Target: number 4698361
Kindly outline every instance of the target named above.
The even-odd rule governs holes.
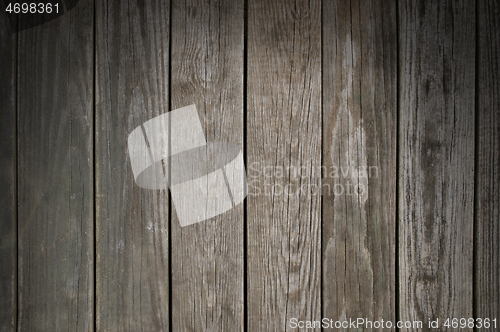
[[[492,328],[496,330],[497,328],[497,319],[481,318],[475,318],[477,319],[471,318],[467,319],[463,318],[460,319],[456,318],[448,318],[443,325],[443,327],[456,329],[457,328],[468,328],[487,329]]]
[[[57,3],[54,4],[50,3],[45,4],[43,3],[37,3],[33,2],[31,3],[9,3],[6,9],[6,12],[17,14],[24,13],[38,14],[42,14],[46,13],[48,14],[55,13],[59,13],[59,4]]]

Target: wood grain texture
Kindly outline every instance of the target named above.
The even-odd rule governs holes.
[[[321,1],[280,1],[250,0],[248,4],[248,76],[247,87],[248,119],[247,124],[249,195],[247,199],[248,263],[248,331],[291,331],[290,319],[313,320],[320,319],[321,311],[321,189],[321,76]]]
[[[45,24],[19,33],[18,62],[18,169],[19,173],[18,220],[18,244],[19,248],[18,279],[18,331],[93,331],[93,193],[93,69],[93,1],[86,0],[68,14]]]
[[[169,1],[131,1],[109,0],[96,3],[96,126],[96,298],[96,328],[100,331],[169,331],[169,262],[168,241],[169,223],[168,192],[164,190],[145,190],[135,184],[127,149],[128,135],[138,126],[158,115],[168,112],[169,46]]]
[[[442,324],[447,317],[466,318],[472,317],[473,267],[473,219],[474,163],[475,34],[475,12],[474,3],[469,1],[404,1],[399,5],[400,27],[400,84],[400,143],[399,160],[400,168],[399,223],[400,315],[402,320],[420,320],[426,323],[430,319],[440,319]],[[442,326],[435,331],[449,330]]]
[[[500,3],[496,1],[478,1],[478,52],[477,56],[478,66],[478,99],[477,131],[477,155],[476,214],[476,254],[475,259],[476,289],[475,310],[476,316],[481,318],[500,319],[500,185]]]
[[[2,262],[2,269],[0,269],[0,332],[16,331],[17,300],[17,215],[16,142],[16,63],[16,51],[17,35],[13,34],[6,16],[1,13],[0,18],[0,106],[0,189],[0,262]]]
[[[216,141],[233,142],[243,149],[243,48],[244,8],[242,0],[197,1],[193,0],[185,1],[175,0],[173,4],[172,21],[172,95],[171,110],[192,104],[196,104],[207,142]],[[243,204],[214,218],[181,228],[172,202],[172,326],[174,331],[242,331],[244,310],[243,277]]]
[[[396,2],[376,0],[366,1],[326,1],[323,10],[323,163],[324,167],[322,220],[323,228],[323,316],[335,319],[345,319],[362,317],[373,321],[381,319],[395,321],[395,243],[397,110],[396,104],[397,60]]]

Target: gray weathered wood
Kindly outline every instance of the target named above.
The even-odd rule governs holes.
[[[16,167],[16,96],[15,83],[16,47],[17,35],[13,34],[6,16],[1,13],[0,18],[0,117],[0,228],[0,261],[2,265],[0,272],[0,332],[16,331],[17,265],[17,240]]]
[[[93,312],[93,160],[93,86],[93,0],[84,0],[71,12],[47,23],[19,33],[18,66],[18,181],[19,185],[18,208],[18,244],[19,248],[18,279],[18,331],[93,331]]]
[[[130,132],[151,118],[168,111],[169,33],[169,1],[162,1],[111,0],[96,2],[96,227],[96,326],[98,331],[169,331],[169,266],[168,239],[169,225],[168,192],[164,190],[145,190],[135,184],[127,149],[127,140]]]
[[[323,11],[323,162],[324,168],[322,217],[323,231],[323,316],[337,320],[362,317],[373,321],[381,319],[395,321],[395,241],[397,109],[396,105],[397,51],[396,2],[376,0],[369,1],[325,1]]]
[[[248,118],[247,139],[249,188],[247,225],[248,235],[248,331],[291,331],[290,319],[315,320],[320,318],[321,312],[321,199],[320,184],[322,120],[321,113],[321,1],[283,1],[251,0],[248,4]]]
[[[220,141],[236,143],[243,150],[243,48],[244,8],[242,0],[198,1],[173,1],[172,24],[172,97],[171,110],[192,104],[196,104],[207,142]],[[214,218],[181,228],[175,209],[172,203],[172,326],[174,331],[242,331],[244,310],[243,277],[243,204]],[[201,202],[191,202],[195,205]]]
[[[402,320],[422,320],[426,325],[429,319],[439,319],[442,325],[446,318],[472,318],[473,266],[474,131],[475,33],[475,3],[468,1],[403,1],[399,6],[400,26],[399,55],[400,59],[399,104],[400,109],[399,194],[399,253],[400,315]],[[449,330],[441,325],[440,331]]]
[[[14,35],[4,14],[0,12],[0,189],[0,331],[74,331],[116,331],[223,331],[291,331],[290,319],[310,320],[359,318],[422,321],[426,331],[428,319],[440,319],[441,329],[446,318],[500,318],[500,168],[500,19],[500,6],[497,1],[405,0],[399,2],[378,0],[299,1],[248,0],[248,62],[244,63],[244,0],[188,1],[174,0],[172,16],[169,1],[105,0],[95,1],[81,0],[69,13]],[[130,132],[154,116],[195,103],[208,141],[232,142],[247,151],[248,192],[246,224],[243,204],[217,217],[181,229],[174,205],[169,211],[169,190],[143,190],[135,184],[126,143]],[[247,107],[244,111],[244,72],[247,65]],[[399,101],[395,97],[399,54]],[[399,51],[396,44],[398,19],[399,23]],[[78,1],[65,1],[69,9]],[[396,178],[397,155],[400,178]],[[399,234],[394,233],[398,216]]]
[[[477,149],[477,158],[476,211],[477,216],[475,233],[476,237],[475,264],[476,285],[475,312],[477,317],[495,319],[500,320],[500,186],[500,3],[496,1],[478,1],[479,8],[478,15],[478,70],[478,98]]]

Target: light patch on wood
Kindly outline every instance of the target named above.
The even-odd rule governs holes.
[[[368,177],[360,176],[359,172],[353,172],[352,170],[368,169],[366,150],[366,135],[364,132],[362,118],[353,118],[349,102],[353,102],[353,84],[354,68],[356,64],[356,55],[355,46],[351,44],[351,39],[348,34],[344,49],[344,57],[342,63],[342,69],[344,74],[347,79],[347,84],[342,84],[341,102],[337,110],[337,115],[334,127],[332,131],[330,150],[330,156],[332,165],[339,168],[347,166],[341,162],[346,163],[349,169],[347,182],[344,186],[344,192],[347,192],[349,188],[354,190],[349,190],[348,195],[353,194],[357,199],[359,208],[363,208],[368,198]],[[359,108],[359,104],[355,102],[355,105]],[[342,148],[338,148],[342,145]]]

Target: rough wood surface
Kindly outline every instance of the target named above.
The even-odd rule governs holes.
[[[291,331],[290,319],[308,320],[319,319],[321,314],[321,189],[321,73],[321,1],[282,1],[252,0],[248,3],[248,117],[247,124],[249,195],[247,202],[248,257],[247,262],[248,331]]]
[[[244,23],[243,0],[185,1],[177,0],[172,3],[172,76],[171,85],[172,95],[171,110],[192,104],[196,104],[207,142],[216,141],[233,142],[243,149],[243,31]],[[242,331],[244,310],[243,275],[243,204],[214,218],[181,228],[177,216],[177,212],[172,203],[172,328],[176,331]],[[193,200],[192,205],[201,203]]]
[[[19,249],[18,276],[18,331],[92,331],[94,326],[93,307],[93,195],[93,73],[93,1],[85,0],[76,8],[66,15],[47,23],[19,33],[18,38],[18,145],[19,194],[18,199],[18,243]]]
[[[478,53],[477,57],[478,65],[478,104],[477,127],[477,156],[476,213],[475,271],[476,283],[475,313],[477,317],[495,319],[500,320],[500,181],[500,3],[496,1],[478,1],[479,8],[478,15]]]
[[[323,239],[323,316],[335,319],[355,319],[360,317],[372,320],[395,320],[395,234],[397,109],[396,105],[397,45],[396,5],[394,1],[367,1],[326,1],[323,10],[323,166],[323,207],[322,211]]]
[[[110,0],[96,2],[96,64],[95,68],[96,86],[96,253],[96,329],[102,331],[169,331],[169,254],[168,250],[169,224],[169,198],[167,190],[145,190],[135,184],[127,148],[128,135],[138,126],[158,115],[168,112],[169,32],[169,1],[162,1]]]
[[[500,5],[498,1],[406,0],[306,0],[170,0],[65,0],[67,13],[30,19],[27,15],[13,30],[0,0],[0,263],[0,331],[294,331],[290,320],[357,319],[423,321],[423,330],[430,331],[427,320],[439,318],[442,332],[446,318],[500,318]],[[208,220],[181,228],[169,190],[144,190],[135,183],[128,148],[128,135],[153,117],[195,103],[206,141],[232,142],[245,152],[249,194],[246,203]],[[141,153],[151,154],[150,136]]]
[[[400,143],[399,160],[400,168],[399,189],[399,253],[400,315],[402,320],[421,320],[426,324],[429,319],[439,319],[442,325],[447,318],[472,318],[473,268],[474,128],[475,36],[475,3],[468,1],[405,1],[399,4],[400,28],[399,52],[400,62],[400,129],[399,133]],[[441,325],[437,331],[449,330]]]
[[[17,209],[16,148],[16,74],[16,50],[17,35],[13,34],[6,16],[1,12],[0,19],[0,140],[0,258],[2,266],[0,270],[0,332],[16,331],[17,297]]]

